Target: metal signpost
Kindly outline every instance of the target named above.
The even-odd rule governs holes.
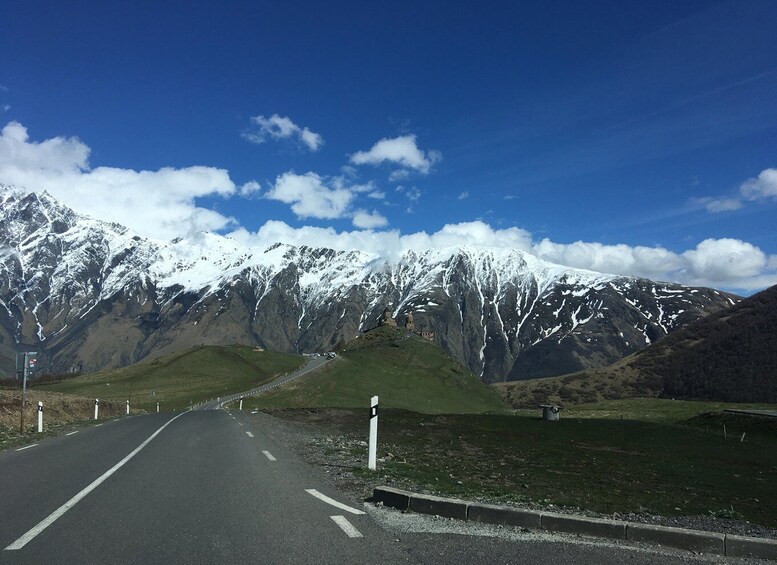
[[[16,354],[16,364],[17,380],[22,379],[22,398],[20,416],[20,434],[24,434],[24,409],[26,405],[26,386],[28,377],[35,369],[37,362],[37,352],[24,352]]]

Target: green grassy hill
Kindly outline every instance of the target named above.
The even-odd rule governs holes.
[[[378,394],[382,408],[398,408],[427,413],[476,413],[501,410],[505,407],[497,394],[435,345],[399,329],[381,327],[368,332],[349,343],[336,360],[316,374],[278,390],[249,401],[251,406],[264,407],[368,407],[371,396]]]
[[[129,400],[133,407],[152,410],[158,401],[164,411],[186,407],[193,403],[246,390],[272,380],[275,376],[292,371],[304,363],[304,357],[266,351],[255,351],[252,347],[236,346],[200,346],[127,367],[88,374],[56,383],[35,387],[41,390],[49,390],[108,400]]]

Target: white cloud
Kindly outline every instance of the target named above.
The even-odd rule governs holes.
[[[355,197],[353,192],[346,188],[328,187],[322,177],[315,173],[311,172],[301,175],[292,172],[288,172],[278,176],[272,189],[265,194],[265,198],[277,200],[291,205],[292,211],[300,218],[335,219],[345,217],[351,203]]]
[[[463,192],[461,192],[457,197],[458,200],[463,200],[469,197],[469,192],[465,191]]]
[[[735,210],[742,208],[744,204],[743,200],[752,201],[764,200],[772,198],[777,199],[777,169],[773,168],[763,170],[756,178],[749,179],[740,185],[739,190],[739,195],[731,198],[721,198],[705,197],[692,199],[692,202],[703,204],[707,211],[713,213]]]
[[[358,228],[363,229],[372,229],[384,227],[388,225],[388,220],[383,216],[374,210],[370,213],[365,210],[358,210],[354,213],[353,220],[353,225]]]
[[[91,149],[78,138],[57,137],[40,142],[30,141],[26,127],[16,122],[9,122],[0,133],[0,182],[33,191],[46,190],[56,198],[80,212],[102,220],[118,222],[146,236],[162,239],[168,239],[201,231],[214,231],[235,226],[234,220],[215,211],[196,206],[195,198],[217,195],[225,197],[235,194],[236,187],[226,170],[211,167],[197,166],[178,169],[167,167],[154,171],[141,171],[108,167],[90,168],[88,160]]]
[[[748,180],[741,185],[740,190],[743,197],[749,200],[754,200],[770,198],[777,198],[777,169],[771,168],[762,171],[757,178],[753,178]]]
[[[315,245],[346,251],[357,249],[373,253],[385,259],[397,259],[403,251],[433,249],[464,245],[517,249],[554,263],[602,272],[678,282],[683,284],[742,290],[757,290],[777,283],[777,256],[767,257],[761,250],[749,243],[732,239],[706,239],[693,248],[679,253],[660,247],[616,245],[580,241],[568,244],[556,243],[546,239],[535,241],[530,232],[516,227],[497,229],[482,221],[448,224],[432,234],[423,231],[404,235],[397,230],[375,231],[371,229],[339,232],[331,228],[292,227],[282,222],[272,221],[253,234],[243,230],[237,231],[237,237],[247,244],[265,247],[278,241],[296,245]]]
[[[352,207],[359,195],[377,198],[380,193],[372,183],[350,184],[345,177],[324,178],[312,172],[302,175],[289,172],[279,176],[263,196],[287,203],[300,218],[340,219],[351,218],[356,230],[343,232],[308,226],[294,228],[282,222],[268,221],[255,234],[238,227],[232,235],[245,243],[264,248],[278,241],[347,250],[360,249],[393,259],[404,250],[470,245],[519,249],[552,262],[591,270],[731,289],[754,290],[777,283],[777,255],[769,256],[751,243],[731,238],[707,239],[690,249],[676,252],[659,246],[606,245],[596,242],[555,243],[549,239],[535,240],[530,232],[516,227],[497,229],[482,221],[446,225],[434,233],[420,232],[402,235],[398,230],[382,230],[389,222],[376,211]],[[151,171],[89,166],[90,147],[76,137],[56,137],[38,142],[30,140],[27,130],[17,122],[9,122],[0,133],[0,182],[37,191],[45,189],[75,210],[103,220],[119,222],[147,236],[164,239],[236,227],[236,221],[216,211],[198,206],[195,199],[210,196],[254,196],[262,194],[259,183],[252,180],[237,188],[226,170],[201,166],[177,169],[169,167]],[[771,198],[773,194],[773,168],[743,184],[743,198]],[[396,188],[412,201],[420,196],[418,189]]]
[[[281,139],[295,138],[306,146],[309,150],[314,152],[321,148],[324,143],[323,137],[319,134],[313,132],[307,127],[301,128],[288,117],[283,117],[277,114],[274,114],[268,118],[262,115],[258,115],[250,118],[250,120],[258,129],[251,131],[244,132],[241,137],[253,143],[264,143],[269,138],[278,140]]]
[[[395,191],[404,194],[409,201],[415,202],[419,200],[422,194],[421,190],[414,186],[409,188],[404,188],[406,187],[400,185],[395,188]]]
[[[403,180],[409,178],[411,174],[409,170],[405,169],[398,169],[391,172],[388,178],[388,182],[395,182]]]
[[[241,196],[246,197],[250,197],[258,195],[261,190],[260,184],[256,180],[252,180],[245,183],[239,188],[238,192]]]
[[[759,275],[767,265],[767,257],[761,250],[751,244],[740,240],[724,238],[725,239],[707,239],[698,244],[695,249],[686,251],[681,255],[687,262],[683,268],[687,268],[694,280],[709,281],[726,281],[739,278],[749,278]]]
[[[300,137],[302,141],[310,150],[315,152],[322,146],[324,142],[323,137],[319,134],[313,132],[306,127],[304,127],[300,133]]]
[[[428,174],[433,165],[441,159],[441,152],[433,150],[425,152],[418,148],[415,135],[407,135],[394,138],[384,138],[374,144],[370,150],[357,152],[351,156],[350,162],[356,165],[378,165],[385,162],[395,163],[406,169],[411,169],[424,174]],[[393,172],[391,181],[399,178]]]
[[[367,197],[373,199],[383,200],[387,197],[386,196],[385,192],[377,190],[374,191],[367,194]]]
[[[700,199],[702,200],[706,200],[705,205],[707,211],[713,213],[737,210],[743,207],[743,203],[737,198],[722,198],[720,199]]]

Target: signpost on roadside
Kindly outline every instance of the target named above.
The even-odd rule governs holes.
[[[22,395],[20,415],[20,434],[24,434],[24,409],[26,405],[26,387],[28,376],[35,370],[37,362],[37,352],[24,352],[16,354],[16,366],[17,380],[22,380]]]
[[[370,414],[369,419],[370,423],[368,455],[368,468],[373,471],[376,470],[377,431],[378,423],[378,396],[372,396],[370,404]]]

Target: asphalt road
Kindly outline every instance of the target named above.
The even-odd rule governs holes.
[[[465,524],[373,508],[336,490],[324,472],[305,463],[256,418],[245,412],[210,410],[174,414],[166,413],[129,417],[42,441],[34,447],[0,453],[0,549],[0,563],[435,563],[711,563],[719,560],[698,558],[682,553],[666,553],[509,531],[502,536],[496,528],[471,528]],[[310,489],[347,507],[338,507],[310,493]]]

